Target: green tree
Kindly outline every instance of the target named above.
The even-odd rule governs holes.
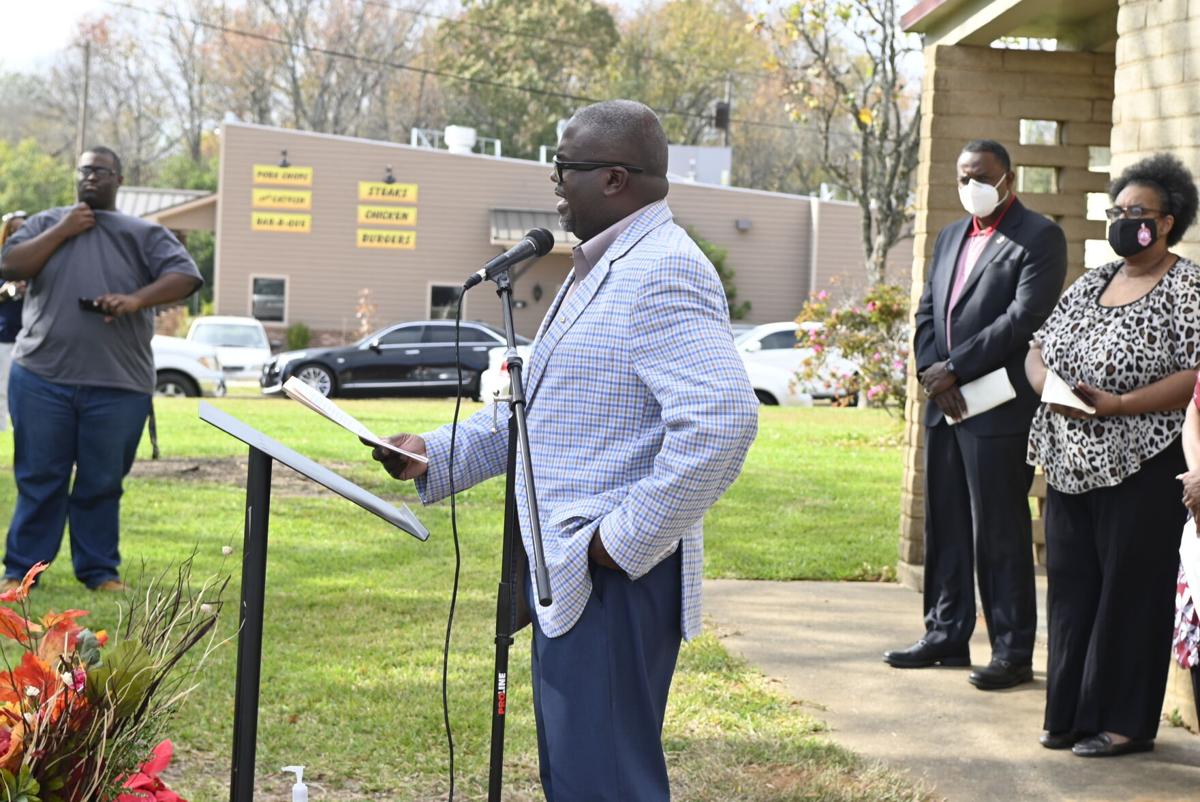
[[[181,152],[168,157],[159,163],[156,176],[151,185],[167,188],[216,191],[218,183],[219,161],[217,147],[203,148],[199,161],[195,160],[187,152]],[[206,140],[214,137],[206,135]]]
[[[691,227],[687,227],[686,232],[714,266],[724,289],[731,320],[739,320],[744,318],[751,308],[751,302],[745,301],[740,303],[736,302],[737,290],[733,282],[735,271],[726,265],[727,250],[703,238]]]
[[[753,30],[751,13],[745,0],[657,0],[643,7],[621,27],[622,36],[610,63],[607,96],[636,98],[657,110],[672,144],[719,145],[728,143],[733,153],[732,185],[799,194],[815,194],[830,177],[818,158],[821,143],[812,123],[794,120],[782,101],[791,84],[776,67],[772,45]],[[728,98],[732,109],[728,136],[714,126],[715,103]]]
[[[774,77],[764,69],[772,54],[768,45],[746,27],[750,17],[738,0],[668,0],[646,6],[623,27],[621,38],[609,66],[608,96],[634,98],[658,110],[670,142],[680,144],[722,144],[724,133],[712,126],[715,103],[730,94],[736,108],[741,97],[753,95],[759,84]]]
[[[581,103],[576,99],[603,90],[603,75],[619,36],[610,10],[594,0],[480,0],[470,3],[460,17],[441,26],[436,40],[439,69],[476,82],[445,80],[442,85],[449,122],[477,127],[481,135],[501,138],[506,155],[535,158],[541,145],[556,145],[558,120],[569,117]]]
[[[0,139],[0,210],[9,211],[23,209],[31,215],[42,210],[71,203],[74,198],[72,168],[63,161],[45,152],[36,140],[27,138],[15,145]]]
[[[192,231],[187,234],[185,246],[196,263],[204,282],[199,294],[199,302],[211,302],[213,298],[215,242],[215,233],[208,231]]]
[[[219,164],[219,142],[214,134],[208,133],[202,135],[198,160],[193,158],[189,151],[180,152],[166,158],[160,162],[152,185],[165,188],[216,191],[218,182]],[[197,264],[205,283],[197,299],[192,304],[211,302],[213,295],[215,240],[214,231],[192,231],[187,234],[185,246]]]

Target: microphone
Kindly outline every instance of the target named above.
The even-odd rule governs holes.
[[[539,257],[549,253],[554,244],[554,238],[550,231],[543,228],[530,229],[518,244],[486,263],[483,268],[472,274],[463,285],[463,291],[468,290],[486,279],[491,279],[518,263],[534,257]]]

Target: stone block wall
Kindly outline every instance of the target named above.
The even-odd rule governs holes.
[[[924,93],[922,99],[922,136],[916,193],[912,295],[914,310],[923,290],[934,242],[940,229],[964,214],[958,202],[955,165],[963,143],[976,138],[995,138],[1009,149],[1014,165],[1055,168],[1058,192],[1041,194],[1019,192],[1023,204],[1035,211],[1053,217],[1063,228],[1068,240],[1069,282],[1083,272],[1085,240],[1105,238],[1105,223],[1086,220],[1086,193],[1104,191],[1109,176],[1089,170],[1089,146],[1109,146],[1113,104],[1114,63],[1113,54],[1008,50],[979,47],[935,45],[926,49]],[[923,400],[910,362],[905,434],[906,450],[900,528],[898,573],[902,582],[919,589],[923,556]],[[1058,121],[1058,142],[1052,145],[1020,145],[1021,119]]]
[[[1116,95],[1113,105],[1112,166],[1114,176],[1135,161],[1163,150],[1178,156],[1196,177],[1200,178],[1200,0],[1123,0],[1119,8],[1115,79]],[[1169,716],[1176,712],[1188,728],[1197,732],[1198,726],[1190,679],[1173,661],[1163,712]],[[1173,250],[1194,260],[1200,259],[1200,226],[1194,226]]]
[[[1115,80],[1116,96],[1113,103],[1112,156],[1113,175],[1141,158],[1164,151],[1177,155],[1200,179],[1200,0],[1123,0],[1119,9]],[[1174,250],[1194,260],[1200,259],[1200,226],[1194,226]]]

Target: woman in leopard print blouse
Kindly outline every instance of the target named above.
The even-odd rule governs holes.
[[[1191,176],[1176,158],[1162,154],[1132,165],[1111,186],[1109,243],[1123,259],[1087,272],[1069,288],[1031,346],[1025,367],[1032,386],[1041,393],[1049,369],[1066,381],[1093,412],[1043,403],[1032,422],[1028,462],[1042,466],[1048,483],[1045,522],[1047,554],[1049,637],[1044,747],[1068,748],[1079,756],[1109,756],[1153,749],[1164,694],[1172,630],[1179,535],[1187,511],[1180,503],[1177,476],[1187,470],[1179,437],[1200,356],[1200,266],[1169,251],[1196,218],[1198,192]]]

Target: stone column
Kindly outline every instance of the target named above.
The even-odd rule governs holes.
[[[1143,157],[1166,150],[1180,158],[1196,177],[1200,179],[1200,0],[1123,0],[1119,8],[1115,82],[1116,94],[1113,105],[1112,168],[1114,175]],[[1168,716],[1177,711],[1187,727],[1198,730],[1190,677],[1172,661],[1172,670],[1163,711]],[[1173,251],[1200,261],[1200,225],[1194,225]]]

